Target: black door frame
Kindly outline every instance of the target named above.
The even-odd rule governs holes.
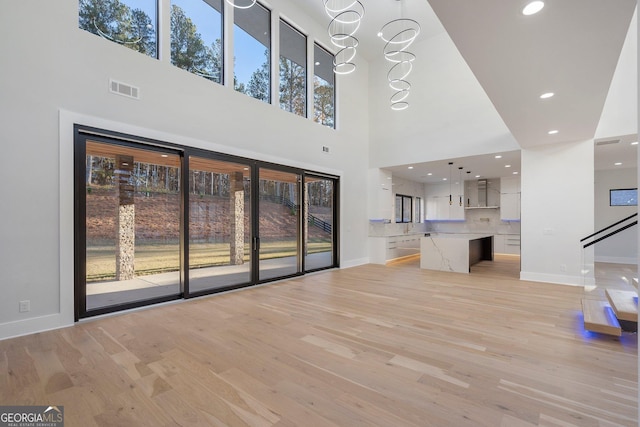
[[[75,124],[74,129],[74,313],[75,321],[85,318],[176,300],[197,297],[299,276],[310,272],[305,270],[304,241],[304,231],[307,226],[303,220],[303,196],[305,177],[310,176],[334,180],[334,197],[333,210],[335,230],[333,236],[334,251],[332,265],[312,271],[339,268],[339,177],[299,168],[191,147]],[[141,300],[87,311],[86,304],[86,143],[89,139],[96,142],[134,148],[159,151],[180,156],[181,177],[180,188],[180,290],[178,294]],[[189,156],[194,156],[249,165],[251,177],[251,278],[249,282],[206,290],[191,293],[189,289],[189,193]],[[300,178],[296,184],[297,192],[297,271],[293,274],[259,280],[259,172],[261,168],[297,174]]]

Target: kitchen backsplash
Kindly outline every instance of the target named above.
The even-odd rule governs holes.
[[[426,221],[428,231],[447,233],[479,233],[502,234],[520,234],[520,221],[502,221],[500,218],[500,209],[467,209],[465,212],[466,221]]]
[[[520,234],[520,221],[502,221],[500,218],[500,213],[499,209],[467,209],[465,212],[466,221],[426,221],[423,223],[386,223],[375,221],[369,222],[369,236],[376,237],[393,236],[407,234],[418,234],[426,232],[484,234]]]
[[[428,225],[427,223],[393,223],[371,222],[369,224],[369,236],[374,237],[394,236],[398,235],[423,233],[427,231]]]

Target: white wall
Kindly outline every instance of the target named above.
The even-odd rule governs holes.
[[[609,189],[632,188],[637,188],[637,168],[627,168],[623,169],[603,170],[595,172],[595,232],[637,212],[637,206],[610,206]],[[631,264],[636,264],[638,255],[637,226],[613,236],[594,245],[595,249],[595,261],[608,262]]]
[[[595,138],[608,138],[621,135],[634,134],[638,132],[638,102],[637,63],[638,59],[637,26],[637,8],[631,22],[625,39],[604,106],[596,131]]]
[[[522,214],[521,221],[521,279],[527,280],[578,285],[585,285],[581,272],[585,260],[591,265],[593,255],[588,249],[584,258],[579,240],[593,232],[594,222],[594,157],[593,140],[583,142],[545,145],[522,150],[521,199]]]
[[[0,301],[0,339],[69,324],[72,320],[72,245],[73,189],[71,185],[71,127],[74,121],[184,144],[337,174],[341,176],[341,266],[355,265],[367,261],[367,248],[359,242],[366,241],[368,231],[366,194],[368,161],[367,63],[360,63],[356,74],[339,79],[338,130],[334,131],[243,95],[174,67],[166,60],[158,61],[105,40],[78,28],[77,0],[63,0],[52,2],[5,0],[0,5],[0,50],[3,56],[0,84],[0,134],[5,162],[0,171],[2,201],[0,215],[2,297]],[[294,0],[272,0],[271,5],[288,11],[287,18],[327,44],[325,28],[313,22],[298,11]],[[109,77],[141,88],[141,100],[133,100],[110,94],[107,89]],[[31,300],[31,312],[17,313],[20,300]],[[322,145],[331,146],[331,154],[322,154]]]
[[[515,150],[520,148],[493,106],[489,99],[447,33],[442,33],[411,46],[411,51],[417,55],[412,72],[408,79],[412,85],[408,109],[400,112],[395,112],[390,109],[389,97],[394,93],[388,86],[387,75],[389,64],[382,56],[370,64],[370,81],[369,85],[371,120],[371,167],[381,167],[408,164],[419,162]]]

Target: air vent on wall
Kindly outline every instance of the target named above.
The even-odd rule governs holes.
[[[135,99],[139,99],[139,92],[140,92],[139,88],[134,86],[117,81],[110,79],[109,84],[110,92],[120,95]]]
[[[619,143],[620,141],[619,139],[615,139],[613,140],[604,140],[598,141],[595,143],[597,147],[598,146],[608,145],[615,144]]]

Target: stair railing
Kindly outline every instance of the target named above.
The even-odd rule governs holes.
[[[637,225],[637,220],[626,224],[619,228],[609,233],[583,245],[583,249],[593,245],[612,236],[621,232],[633,226]],[[581,243],[587,240],[628,221],[637,216],[639,214],[635,213],[604,228],[590,235],[585,237],[580,240]]]

